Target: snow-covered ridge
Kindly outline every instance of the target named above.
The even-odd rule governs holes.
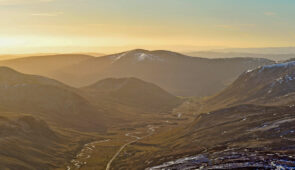
[[[118,55],[113,55],[109,57],[114,60],[113,61],[112,63],[117,62],[115,61],[119,60],[127,54],[127,52],[123,53],[122,53]]]
[[[140,54],[136,54],[138,55],[137,58],[138,61],[142,61],[148,58],[150,58],[150,56],[144,53],[138,53]]]
[[[110,56],[110,57],[113,61],[111,62],[113,63],[125,57],[131,57],[135,59],[135,61],[139,62],[148,60],[155,61],[163,61],[163,59],[161,57],[150,54],[143,52],[132,53],[130,52],[127,52],[123,53],[115,55]]]
[[[264,69],[279,68],[286,68],[290,67],[295,66],[295,61],[289,61],[291,62],[280,63],[269,65],[264,66],[260,67],[260,71],[259,69],[260,72],[264,70]]]
[[[253,71],[254,70],[250,69],[245,72],[248,73],[249,73]]]
[[[135,56],[137,60],[137,61],[152,60],[163,61],[163,59],[162,59],[158,56],[157,56],[150,54],[142,53],[138,53],[136,54],[135,55]]]

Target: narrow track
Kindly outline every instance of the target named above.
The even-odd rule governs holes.
[[[122,146],[121,147],[115,154],[108,163],[105,170],[110,170],[112,162],[116,159],[119,155],[127,146],[140,140],[149,136],[153,135],[155,131],[155,128],[153,126],[149,126],[148,128],[148,132],[149,131],[151,132],[147,135],[142,137],[138,137],[133,135],[131,137],[130,133],[126,133],[125,135],[136,139],[134,140],[133,140],[127,143]]]

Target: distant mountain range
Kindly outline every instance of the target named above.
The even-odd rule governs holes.
[[[60,69],[64,68],[88,59],[93,58],[93,56],[76,54],[66,54],[62,55],[52,55],[36,56],[20,58],[8,60],[0,61],[0,65],[9,67],[24,73],[31,74],[41,75],[50,77],[54,77],[58,73]]]
[[[289,47],[274,47],[256,48],[228,48],[224,49],[214,50],[212,51],[223,52],[231,52],[246,53],[263,54],[295,54],[295,47],[291,47],[293,46]]]
[[[102,79],[113,77],[117,78],[134,77],[153,83],[161,87],[175,95],[184,96],[206,96],[211,95],[223,89],[244,71],[249,69],[253,69],[259,66],[275,63],[273,61],[259,58],[241,58],[219,59],[211,59],[192,57],[186,56],[178,53],[167,51],[150,51],[138,49],[121,53],[96,58],[94,57],[81,55],[75,56],[68,55],[56,56],[37,57],[11,60],[0,62],[0,65],[11,67],[21,72],[46,76],[56,79],[70,85],[78,87],[86,86]]]
[[[233,58],[237,57],[242,58],[249,58],[247,57],[254,58],[263,58],[276,61],[282,61],[287,60],[293,58],[295,58],[295,51],[291,53],[274,54],[272,53],[266,54],[268,53],[253,53],[245,51],[246,52],[240,52],[222,51],[199,51],[195,52],[187,52],[186,54],[190,56],[200,57],[207,58],[212,58],[210,59],[219,58]]]

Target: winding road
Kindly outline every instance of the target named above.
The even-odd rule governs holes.
[[[127,146],[140,140],[149,136],[153,135],[155,131],[155,127],[154,127],[150,125],[148,127],[149,134],[145,136],[141,137],[136,137],[138,136],[131,135],[131,133],[126,133],[125,136],[129,136],[135,138],[135,140],[133,140],[127,143],[122,146],[121,147],[115,154],[112,158],[108,163],[105,170],[110,170],[112,162],[116,159],[119,155]]]

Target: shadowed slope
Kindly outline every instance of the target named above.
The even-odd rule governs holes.
[[[47,125],[45,121],[40,120],[28,115],[16,116],[11,116],[12,113],[5,113],[1,112],[0,121],[0,168],[3,169],[7,168],[12,169],[48,169],[56,167],[62,165],[66,157],[70,157],[65,152],[63,156],[58,152],[64,150],[62,151],[66,152],[66,141],[64,137],[59,134],[55,132]]]
[[[110,78],[109,79],[105,79],[98,82],[89,86],[82,88],[82,90],[86,92],[90,98],[94,101],[115,103],[139,109],[145,112],[169,112],[174,108],[181,103],[180,99],[170,94],[159,87],[151,83],[148,83],[136,78],[122,78],[118,79]]]
[[[61,127],[68,127],[83,130],[100,131],[104,129],[103,122],[101,117],[103,114],[95,108],[85,99],[77,94],[75,89],[54,80],[39,76],[29,75],[19,73],[7,67],[0,67],[0,105],[2,110],[23,113],[30,113],[43,118],[51,123]]]

